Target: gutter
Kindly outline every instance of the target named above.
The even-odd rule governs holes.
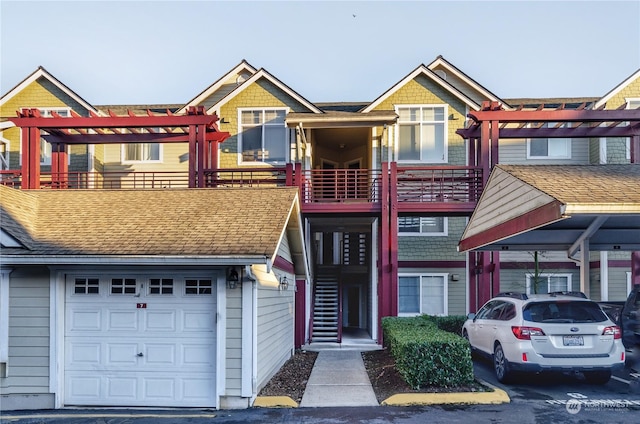
[[[63,255],[0,255],[3,265],[31,265],[35,264],[52,265],[89,265],[93,264],[100,265],[110,264],[127,265],[151,265],[214,266],[240,266],[249,264],[265,264],[270,267],[270,260],[263,255],[237,256],[238,255],[213,257],[207,256],[164,256],[160,257],[156,256],[94,255],[73,256]]]

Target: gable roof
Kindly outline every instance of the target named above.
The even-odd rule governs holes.
[[[0,186],[1,228],[28,249],[2,249],[3,263],[16,256],[59,258],[61,263],[66,260],[72,262],[80,257],[97,259],[107,257],[130,258],[158,257],[163,258],[197,258],[207,260],[261,258],[274,260],[279,246],[285,234],[297,234],[302,240],[297,192],[296,188],[243,188],[131,190],[20,190]]]
[[[449,83],[437,75],[423,64],[422,64],[414,70],[384,93],[362,110],[362,112],[369,112],[400,89],[410,81],[421,75],[425,76],[439,85],[466,104],[472,109],[479,110],[481,106],[476,102]]]
[[[323,111],[293,90],[274,76],[272,75],[263,68],[262,68],[219,101],[210,107],[207,111],[209,113],[218,109],[246,89],[252,84],[262,78],[266,79],[290,96],[306,107],[311,111],[317,113],[323,113]]]
[[[236,75],[240,75],[244,72],[253,75],[257,70],[244,59],[241,62],[200,93],[176,111],[179,113],[184,113],[189,106],[194,106],[198,105],[206,99],[213,95],[225,85],[230,79]],[[243,82],[238,80],[235,82],[239,85]],[[227,94],[226,92],[222,97]]]
[[[616,95],[630,84],[640,77],[640,68],[632,74],[597,101],[594,105],[594,108],[599,108],[606,104],[606,102]]]
[[[640,190],[640,166],[633,164],[609,165],[498,165],[494,168],[473,214],[462,236],[459,246],[459,251],[476,250],[567,250],[582,237],[589,237],[592,250],[614,250],[614,245],[620,250],[640,250]]]
[[[470,86],[487,99],[493,101],[498,101],[505,104],[506,102],[481,85],[448,61],[441,55],[440,55],[426,67],[435,72],[435,69],[441,66],[446,69],[450,73],[454,74]]]
[[[36,70],[13,88],[3,95],[0,99],[0,106],[2,105],[19,93],[26,87],[40,78],[45,78],[85,108],[97,113],[97,109],[56,78],[40,65]]]

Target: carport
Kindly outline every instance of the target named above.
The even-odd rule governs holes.
[[[458,251],[475,253],[470,258],[470,307],[475,309],[499,290],[499,251],[566,250],[568,257],[580,263],[580,288],[589,293],[589,251],[631,251],[632,284],[640,284],[640,109],[630,109],[624,104],[616,109],[604,109],[604,104],[591,107],[586,104],[576,105],[540,105],[535,109],[520,108],[507,110],[498,102],[484,102],[481,110],[469,113],[468,126],[456,132],[468,140],[470,164],[485,167],[483,175],[488,176],[484,190],[458,246]],[[628,138],[629,164],[613,165],[498,165],[500,139],[554,138],[582,139],[585,143],[596,143],[609,137]]]
[[[589,296],[589,255],[591,251],[632,251],[632,282],[640,285],[640,166],[635,164],[616,165],[498,165],[493,169],[483,193],[458,245],[458,251],[540,251],[547,250],[566,251],[569,259],[577,261],[580,266],[580,289]]]

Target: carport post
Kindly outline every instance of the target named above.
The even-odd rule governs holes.
[[[589,299],[590,295],[590,261],[589,242],[589,238],[585,237],[580,243],[580,289]]]

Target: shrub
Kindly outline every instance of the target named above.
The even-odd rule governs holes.
[[[385,317],[382,322],[385,342],[389,347],[396,362],[396,367],[407,383],[415,389],[425,386],[455,387],[469,384],[474,381],[472,361],[468,342],[458,335],[439,329],[433,317],[423,316],[416,317]]]

